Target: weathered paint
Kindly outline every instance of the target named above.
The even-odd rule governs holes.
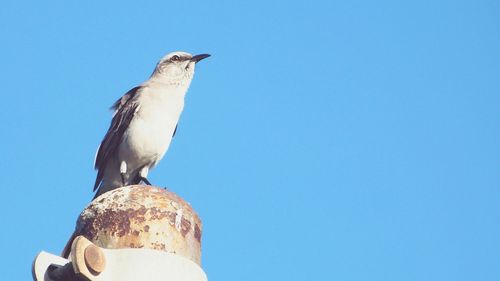
[[[89,204],[79,216],[74,236],[82,235],[100,247],[111,249],[128,248],[142,248],[159,250],[184,256],[199,264],[201,256],[201,222],[198,216],[189,204],[172,192],[157,187],[138,185],[119,188],[101,195]]]

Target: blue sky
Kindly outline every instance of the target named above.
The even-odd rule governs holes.
[[[39,250],[59,253],[73,229],[78,215],[92,197],[94,153],[111,120],[110,105],[127,90],[147,79],[158,59],[170,51],[183,50],[193,53],[209,53],[213,56],[200,64],[187,96],[186,105],[175,140],[160,165],[150,173],[150,181],[180,194],[198,211],[204,223],[202,263],[210,280],[500,280],[500,17],[500,3],[493,1],[254,1],[249,2],[215,1],[84,1],[5,1],[0,11],[2,108],[1,117],[0,162],[3,202],[0,206],[3,215],[0,239],[3,250],[1,270],[4,280],[30,280],[30,264]]]

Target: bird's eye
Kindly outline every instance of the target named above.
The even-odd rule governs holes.
[[[171,57],[171,61],[179,61],[180,59],[181,58],[177,55],[175,55]]]

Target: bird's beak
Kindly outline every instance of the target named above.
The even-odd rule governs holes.
[[[193,56],[190,60],[191,61],[196,63],[208,57],[210,57],[210,55],[208,54],[201,54]]]

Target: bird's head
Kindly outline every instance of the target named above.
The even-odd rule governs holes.
[[[171,84],[182,84],[189,83],[193,76],[196,63],[210,56],[209,54],[192,55],[188,53],[179,51],[177,52],[173,52],[168,54],[161,59],[157,65],[153,73],[153,77],[161,80]]]

